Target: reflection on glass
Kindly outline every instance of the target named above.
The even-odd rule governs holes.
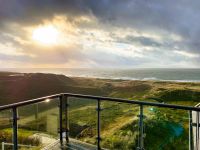
[[[69,105],[69,127],[70,131],[69,134],[71,138],[81,140],[81,141],[86,143],[95,144],[96,142],[97,130],[96,125],[97,127],[97,120],[96,101],[94,100],[84,99],[74,98],[70,98],[68,99]]]
[[[18,124],[18,139],[19,147],[23,147],[30,148],[26,146],[29,145],[36,147],[45,147],[54,142],[58,139],[59,119],[59,100],[57,99],[48,99],[43,102],[25,106],[21,107],[18,108],[18,119],[19,117]]]
[[[144,123],[144,146],[150,150],[160,149],[169,150],[174,149],[179,150],[183,150],[188,149],[189,145],[189,120],[188,111],[184,110],[171,109],[167,108],[151,107],[145,107],[144,112],[145,116]]]
[[[12,110],[3,110],[5,111],[0,111],[0,142],[1,148],[8,149],[12,149]]]

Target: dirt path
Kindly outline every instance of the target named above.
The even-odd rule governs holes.
[[[121,116],[123,117],[118,117],[115,121],[115,122],[108,125],[104,131],[102,131],[101,135],[107,137],[115,133],[115,131],[119,130],[121,128],[126,125],[130,123],[134,120],[135,120],[139,119],[135,116],[136,117],[131,117]]]
[[[79,111],[90,109],[94,109],[95,111],[96,107],[95,105],[88,105],[90,106],[85,106],[71,110],[68,112],[70,113],[74,112]]]

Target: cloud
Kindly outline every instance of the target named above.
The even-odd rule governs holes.
[[[49,19],[58,14],[64,14],[66,13],[70,15],[71,14],[75,15],[82,14],[87,11],[87,7],[85,7],[85,2],[81,0],[72,0],[74,1],[68,0],[52,0],[50,1],[46,0],[42,1],[38,0],[29,0],[31,1],[23,0],[14,0],[16,1],[10,0],[1,0],[0,3],[0,8],[1,6],[0,12],[0,16],[1,20],[7,21],[11,21],[27,24],[31,24],[38,23],[45,18],[45,19]]]
[[[176,51],[172,51],[175,53],[186,57],[193,58],[198,58],[200,56],[197,54],[195,54],[183,51],[179,51],[175,50]]]
[[[162,1],[158,0],[122,0],[52,0],[51,1],[45,0],[0,0],[0,54],[1,62],[9,62],[18,65],[23,62],[39,66],[46,65],[57,66],[69,66],[70,63],[72,66],[111,67],[119,66],[128,67],[167,67],[190,66],[188,64],[195,66],[199,66],[200,46],[200,30],[199,25],[200,21],[200,2],[196,0],[192,1],[178,0],[180,1],[166,0]],[[59,29],[62,37],[57,46],[44,47],[36,43],[31,39],[31,33],[33,29],[48,24],[52,24]],[[186,63],[186,59],[191,61]]]

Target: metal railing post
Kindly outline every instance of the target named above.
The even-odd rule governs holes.
[[[100,114],[101,108],[100,103],[100,99],[98,99],[97,102],[97,149],[100,150],[101,150],[101,146],[100,143],[101,139],[100,132]]]
[[[143,140],[144,137],[143,132],[144,134],[143,121],[144,116],[143,113],[143,105],[140,105],[140,113],[138,117],[139,117],[139,147],[136,149],[140,150],[144,150],[144,138]]]
[[[63,96],[62,94],[59,98],[60,101],[59,106],[59,121],[60,131],[59,130],[60,137],[60,142],[62,148],[63,145],[63,133],[62,120],[62,114],[63,110],[62,112],[63,108]]]
[[[196,111],[196,150],[199,150],[199,111]]]
[[[17,132],[18,128],[17,130],[18,126],[17,128],[17,108],[15,107],[14,106],[12,110],[13,112],[13,150],[18,150],[18,145]]]
[[[189,114],[189,150],[193,150],[193,133],[192,120],[192,112],[190,109]]]
[[[68,98],[69,97],[65,96],[65,130],[66,136],[65,138],[66,142],[66,146],[69,142],[69,121],[68,110],[69,106],[68,102]]]

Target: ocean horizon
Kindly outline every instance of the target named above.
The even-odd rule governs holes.
[[[65,75],[69,77],[82,77],[93,78],[110,79],[131,80],[142,80],[146,81],[147,80],[164,81],[185,82],[200,82],[200,68],[191,68],[193,69],[185,68],[147,68],[127,69],[114,69],[108,68],[104,69],[84,68],[73,68],[75,69],[69,68],[18,68],[4,68],[6,69],[1,69],[0,71],[6,71],[24,73],[48,73],[61,74]]]

